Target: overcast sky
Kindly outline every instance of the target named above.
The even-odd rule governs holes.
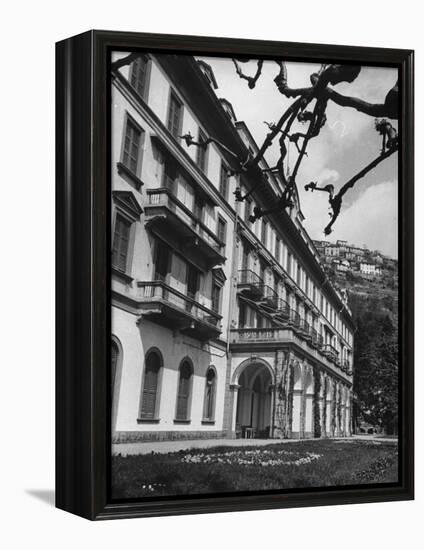
[[[357,245],[365,245],[397,259],[397,153],[384,161],[354,186],[344,197],[341,214],[334,225],[332,235],[325,237],[323,231],[329,220],[328,194],[320,192],[306,192],[303,185],[316,180],[320,184],[333,183],[337,191],[345,182],[377,156],[381,146],[381,138],[374,129],[374,118],[363,114],[351,108],[342,108],[330,101],[327,110],[327,122],[316,139],[311,140],[308,146],[308,155],[302,162],[297,178],[302,210],[305,217],[304,225],[313,239],[324,239],[332,241],[342,239]],[[279,93],[273,81],[279,70],[275,62],[265,62],[261,76],[253,90],[248,89],[247,82],[237,76],[231,59],[217,58],[204,58],[212,67],[218,83],[217,96],[226,98],[232,103],[238,120],[245,121],[257,143],[261,146],[268,130],[263,121],[276,123],[293,99],[287,99]],[[396,82],[398,72],[394,69],[363,67],[359,76],[352,84],[341,84],[336,86],[337,91],[358,97],[371,102],[383,102],[386,94]],[[305,63],[287,63],[289,87],[308,86],[310,74],[318,69],[320,65]],[[270,166],[274,166],[279,156],[278,139],[265,155]],[[245,74],[253,75],[256,70],[256,62],[252,61],[241,65]],[[296,149],[293,143],[289,151],[289,163],[293,166],[296,156]],[[304,131],[305,126],[298,128]]]

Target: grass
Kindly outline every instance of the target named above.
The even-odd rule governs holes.
[[[397,442],[353,440],[314,440],[275,444],[263,447],[217,447],[206,449],[188,450],[165,454],[152,453],[147,455],[116,456],[112,457],[112,494],[115,499],[215,493],[335,486],[397,482]]]

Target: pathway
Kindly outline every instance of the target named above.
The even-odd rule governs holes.
[[[205,449],[220,446],[236,447],[261,446],[273,445],[282,443],[287,444],[300,441],[299,439],[202,439],[200,440],[157,441],[148,442],[118,443],[112,445],[112,454],[125,456],[130,455],[136,455],[154,453],[168,453],[191,449]],[[333,438],[335,439],[364,440],[373,440],[377,441],[397,443],[397,439],[380,437],[376,437],[369,435],[358,435],[347,438]]]

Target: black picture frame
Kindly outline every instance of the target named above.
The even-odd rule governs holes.
[[[56,305],[57,322],[56,343],[56,507],[92,520],[178,514],[220,512],[414,499],[413,343],[414,325],[413,252],[414,245],[413,228],[414,130],[413,105],[413,51],[409,50],[278,42],[256,40],[99,31],[89,31],[56,44]],[[184,497],[117,503],[111,502],[108,491],[110,443],[108,390],[109,334],[109,211],[108,162],[110,145],[107,138],[109,119],[108,60],[110,50],[142,48],[148,51],[218,55],[281,56],[287,60],[337,62],[398,67],[400,76],[401,114],[399,120],[401,140],[399,152],[399,273],[401,322],[400,327],[400,479],[397,485],[286,491],[281,493]]]

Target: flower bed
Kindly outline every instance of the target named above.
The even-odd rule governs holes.
[[[182,457],[181,462],[196,464],[220,464],[250,466],[277,466],[288,465],[299,466],[309,464],[314,461],[320,459],[322,455],[312,452],[298,452],[283,450],[270,450],[264,449],[242,450],[214,453],[212,454],[208,452],[188,453]]]

